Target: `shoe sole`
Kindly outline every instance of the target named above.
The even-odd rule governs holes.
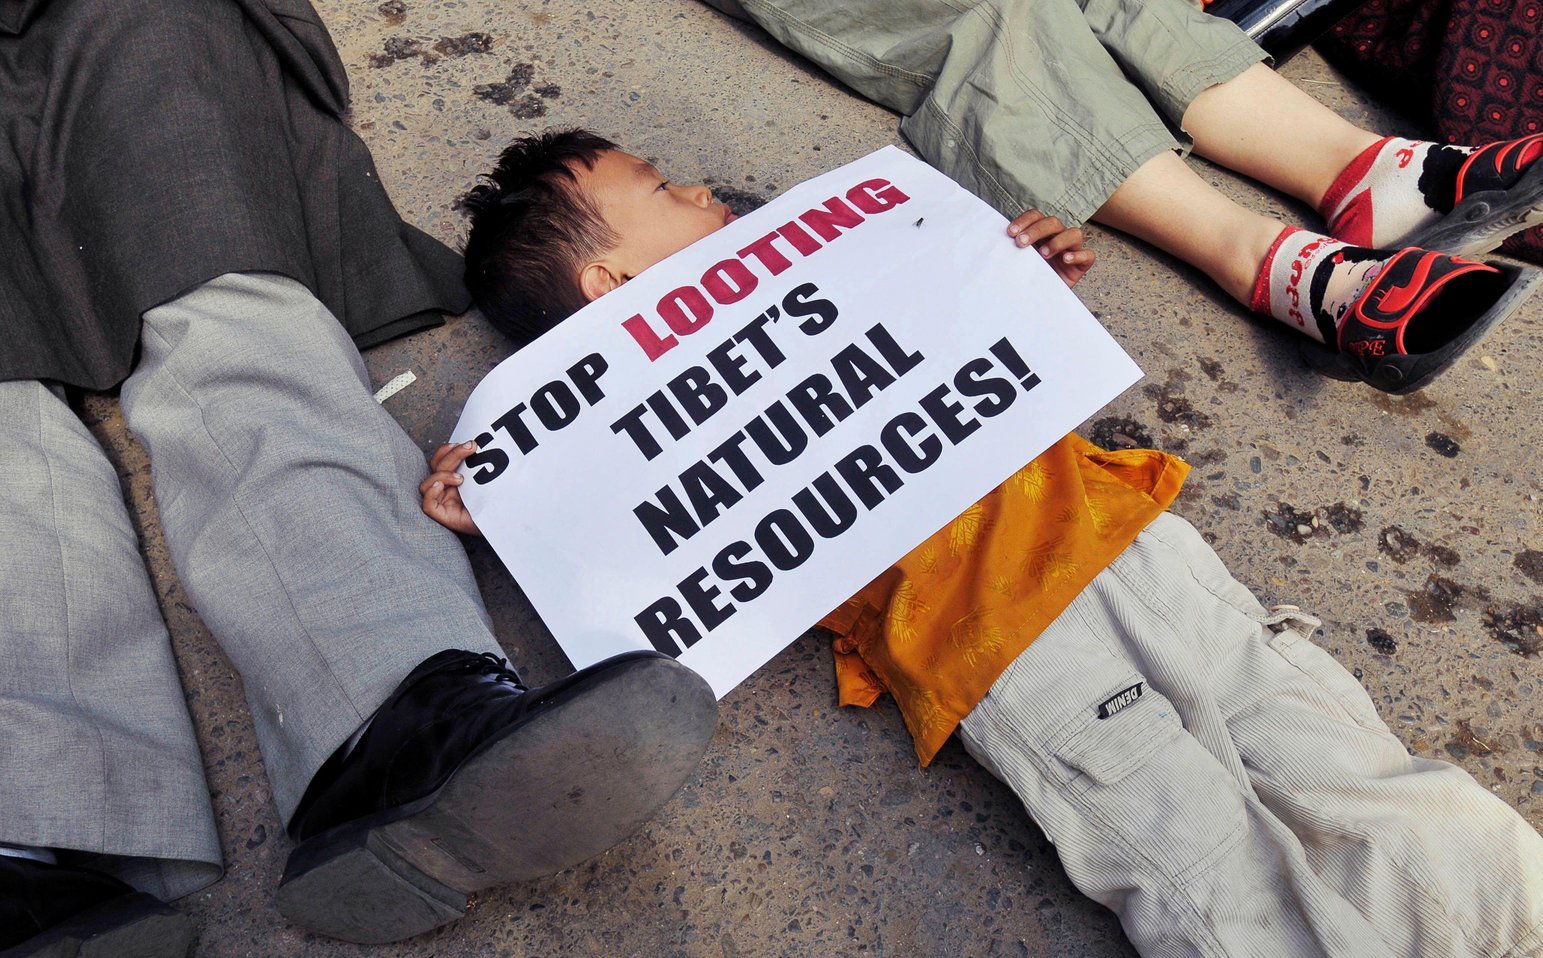
[[[1361,371],[1347,354],[1339,354],[1352,375],[1383,391],[1396,395],[1404,395],[1421,389],[1435,377],[1449,367],[1501,320],[1513,314],[1533,293],[1543,278],[1543,271],[1491,263],[1504,271],[1516,274],[1512,283],[1483,316],[1452,341],[1431,352],[1411,357],[1407,366],[1400,366],[1390,359],[1370,374]],[[1376,374],[1383,370],[1399,373],[1398,379]]]
[[[195,926],[190,918],[151,895],[138,893],[117,898],[73,917],[66,923],[46,930],[36,937],[0,952],[0,958],[186,958],[195,936]]]
[[[279,911],[292,922],[334,938],[370,944],[398,941],[445,925],[466,913],[468,895],[492,886],[554,874],[604,852],[637,831],[691,777],[716,726],[717,702],[707,682],[671,658],[626,658],[494,742],[456,771],[445,787],[404,818],[397,809],[334,829],[303,842],[291,856],[278,892]]]
[[[1494,250],[1514,233],[1543,223],[1543,161],[1533,163],[1509,189],[1484,191],[1472,195],[1462,201],[1445,217],[1399,241],[1399,246],[1413,246],[1460,255],[1473,255]]]

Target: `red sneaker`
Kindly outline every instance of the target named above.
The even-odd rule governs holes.
[[[1338,328],[1337,346],[1353,374],[1382,391],[1400,394],[1416,391],[1449,366],[1499,320],[1515,312],[1529,296],[1542,273],[1501,263],[1483,263],[1424,249],[1408,248],[1396,252],[1349,310]]]
[[[1446,216],[1402,239],[1401,244],[1459,254],[1475,254],[1495,249],[1510,235],[1543,222],[1543,134],[1534,134],[1520,139],[1487,145],[1470,154],[1458,172],[1453,210]]]

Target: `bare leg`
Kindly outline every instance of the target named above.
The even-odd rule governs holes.
[[[1383,137],[1353,125],[1263,64],[1256,64],[1228,82],[1208,88],[1193,101],[1183,117],[1182,126],[1192,137],[1196,154],[1287,193],[1317,207],[1338,174],[1365,149]]]
[[[1141,165],[1094,214],[1094,221],[1139,238],[1204,271],[1231,296],[1247,306],[1263,259],[1285,225],[1232,202],[1204,181],[1176,154],[1164,151]]]

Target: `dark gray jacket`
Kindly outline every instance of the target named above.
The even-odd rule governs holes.
[[[346,73],[325,28],[306,0],[0,0],[0,379],[49,379],[89,388],[110,388],[132,369],[142,312],[224,272],[264,270],[286,274],[308,285],[363,347],[440,321],[439,312],[467,308],[459,255],[400,220],[380,184],[367,148],[343,123],[348,97]]]

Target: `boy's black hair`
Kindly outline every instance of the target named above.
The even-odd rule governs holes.
[[[591,200],[578,189],[574,163],[591,169],[601,152],[616,148],[611,141],[580,128],[517,138],[501,153],[497,167],[464,197],[461,204],[471,213],[471,227],[465,247],[465,282],[476,304],[495,327],[523,345],[588,304],[577,278],[583,263],[613,248],[620,241]]]

